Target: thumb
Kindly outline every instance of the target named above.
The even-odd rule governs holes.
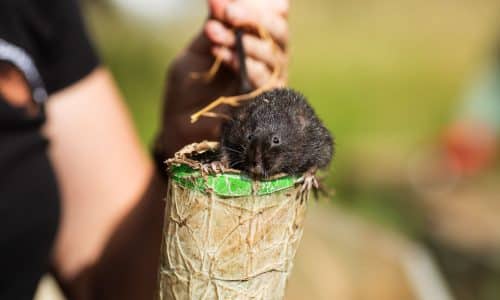
[[[227,6],[231,1],[232,0],[208,0],[209,11],[209,15],[219,20],[223,20],[225,16],[226,5]]]

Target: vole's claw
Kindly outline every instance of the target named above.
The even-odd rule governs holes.
[[[223,163],[219,161],[213,161],[215,162],[211,162],[210,164],[213,170],[215,170],[216,173],[221,173],[225,172],[226,169]]]
[[[301,182],[298,182],[302,184],[301,191],[301,192],[305,192],[310,190],[313,188],[319,189],[319,183],[315,176],[313,175],[307,175],[305,176],[304,176]]]
[[[210,173],[209,170],[209,164],[200,164],[199,169],[200,167],[200,171],[202,175],[206,175]]]
[[[214,162],[203,164],[201,164],[200,169],[201,173],[205,175],[212,174],[219,174],[225,172],[226,168],[224,164],[222,162],[218,161],[212,161]]]
[[[296,181],[297,184],[301,184],[301,186],[299,190],[299,193],[300,199],[304,199],[308,197],[308,193],[312,190],[315,191],[321,188],[318,180],[315,175],[316,171],[317,170],[313,169],[308,171],[301,177]]]

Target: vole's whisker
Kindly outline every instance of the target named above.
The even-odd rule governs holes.
[[[232,144],[230,145],[234,150],[234,147],[236,147],[242,151],[245,151],[246,150],[246,146],[242,144]]]
[[[231,167],[231,168],[243,163],[244,162],[243,160],[239,160],[237,161],[231,162],[229,166]]]
[[[244,153],[241,151],[239,151],[233,148],[225,146],[224,148],[223,146],[223,149],[228,150],[235,153],[240,154]]]

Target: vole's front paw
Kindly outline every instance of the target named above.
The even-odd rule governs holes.
[[[319,182],[314,174],[309,174],[301,177],[296,181],[297,184],[301,184],[301,190],[299,191],[303,192],[311,190],[313,187],[317,189],[319,189]]]
[[[225,172],[226,168],[226,167],[222,162],[218,161],[212,161],[214,162],[203,164],[201,164],[200,169],[202,173],[202,174],[206,175],[211,174],[219,174]]]
[[[313,168],[304,173],[302,177],[299,178],[296,182],[296,184],[300,184],[301,186],[298,195],[300,198],[302,200],[308,197],[309,191],[313,190],[316,191],[321,188],[318,180],[316,177],[316,168]]]

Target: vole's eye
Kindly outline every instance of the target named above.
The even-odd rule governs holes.
[[[250,142],[253,138],[253,135],[251,134],[250,133],[247,137],[247,138]]]
[[[278,145],[280,144],[280,140],[279,137],[275,136],[272,138],[272,144],[274,145]]]

